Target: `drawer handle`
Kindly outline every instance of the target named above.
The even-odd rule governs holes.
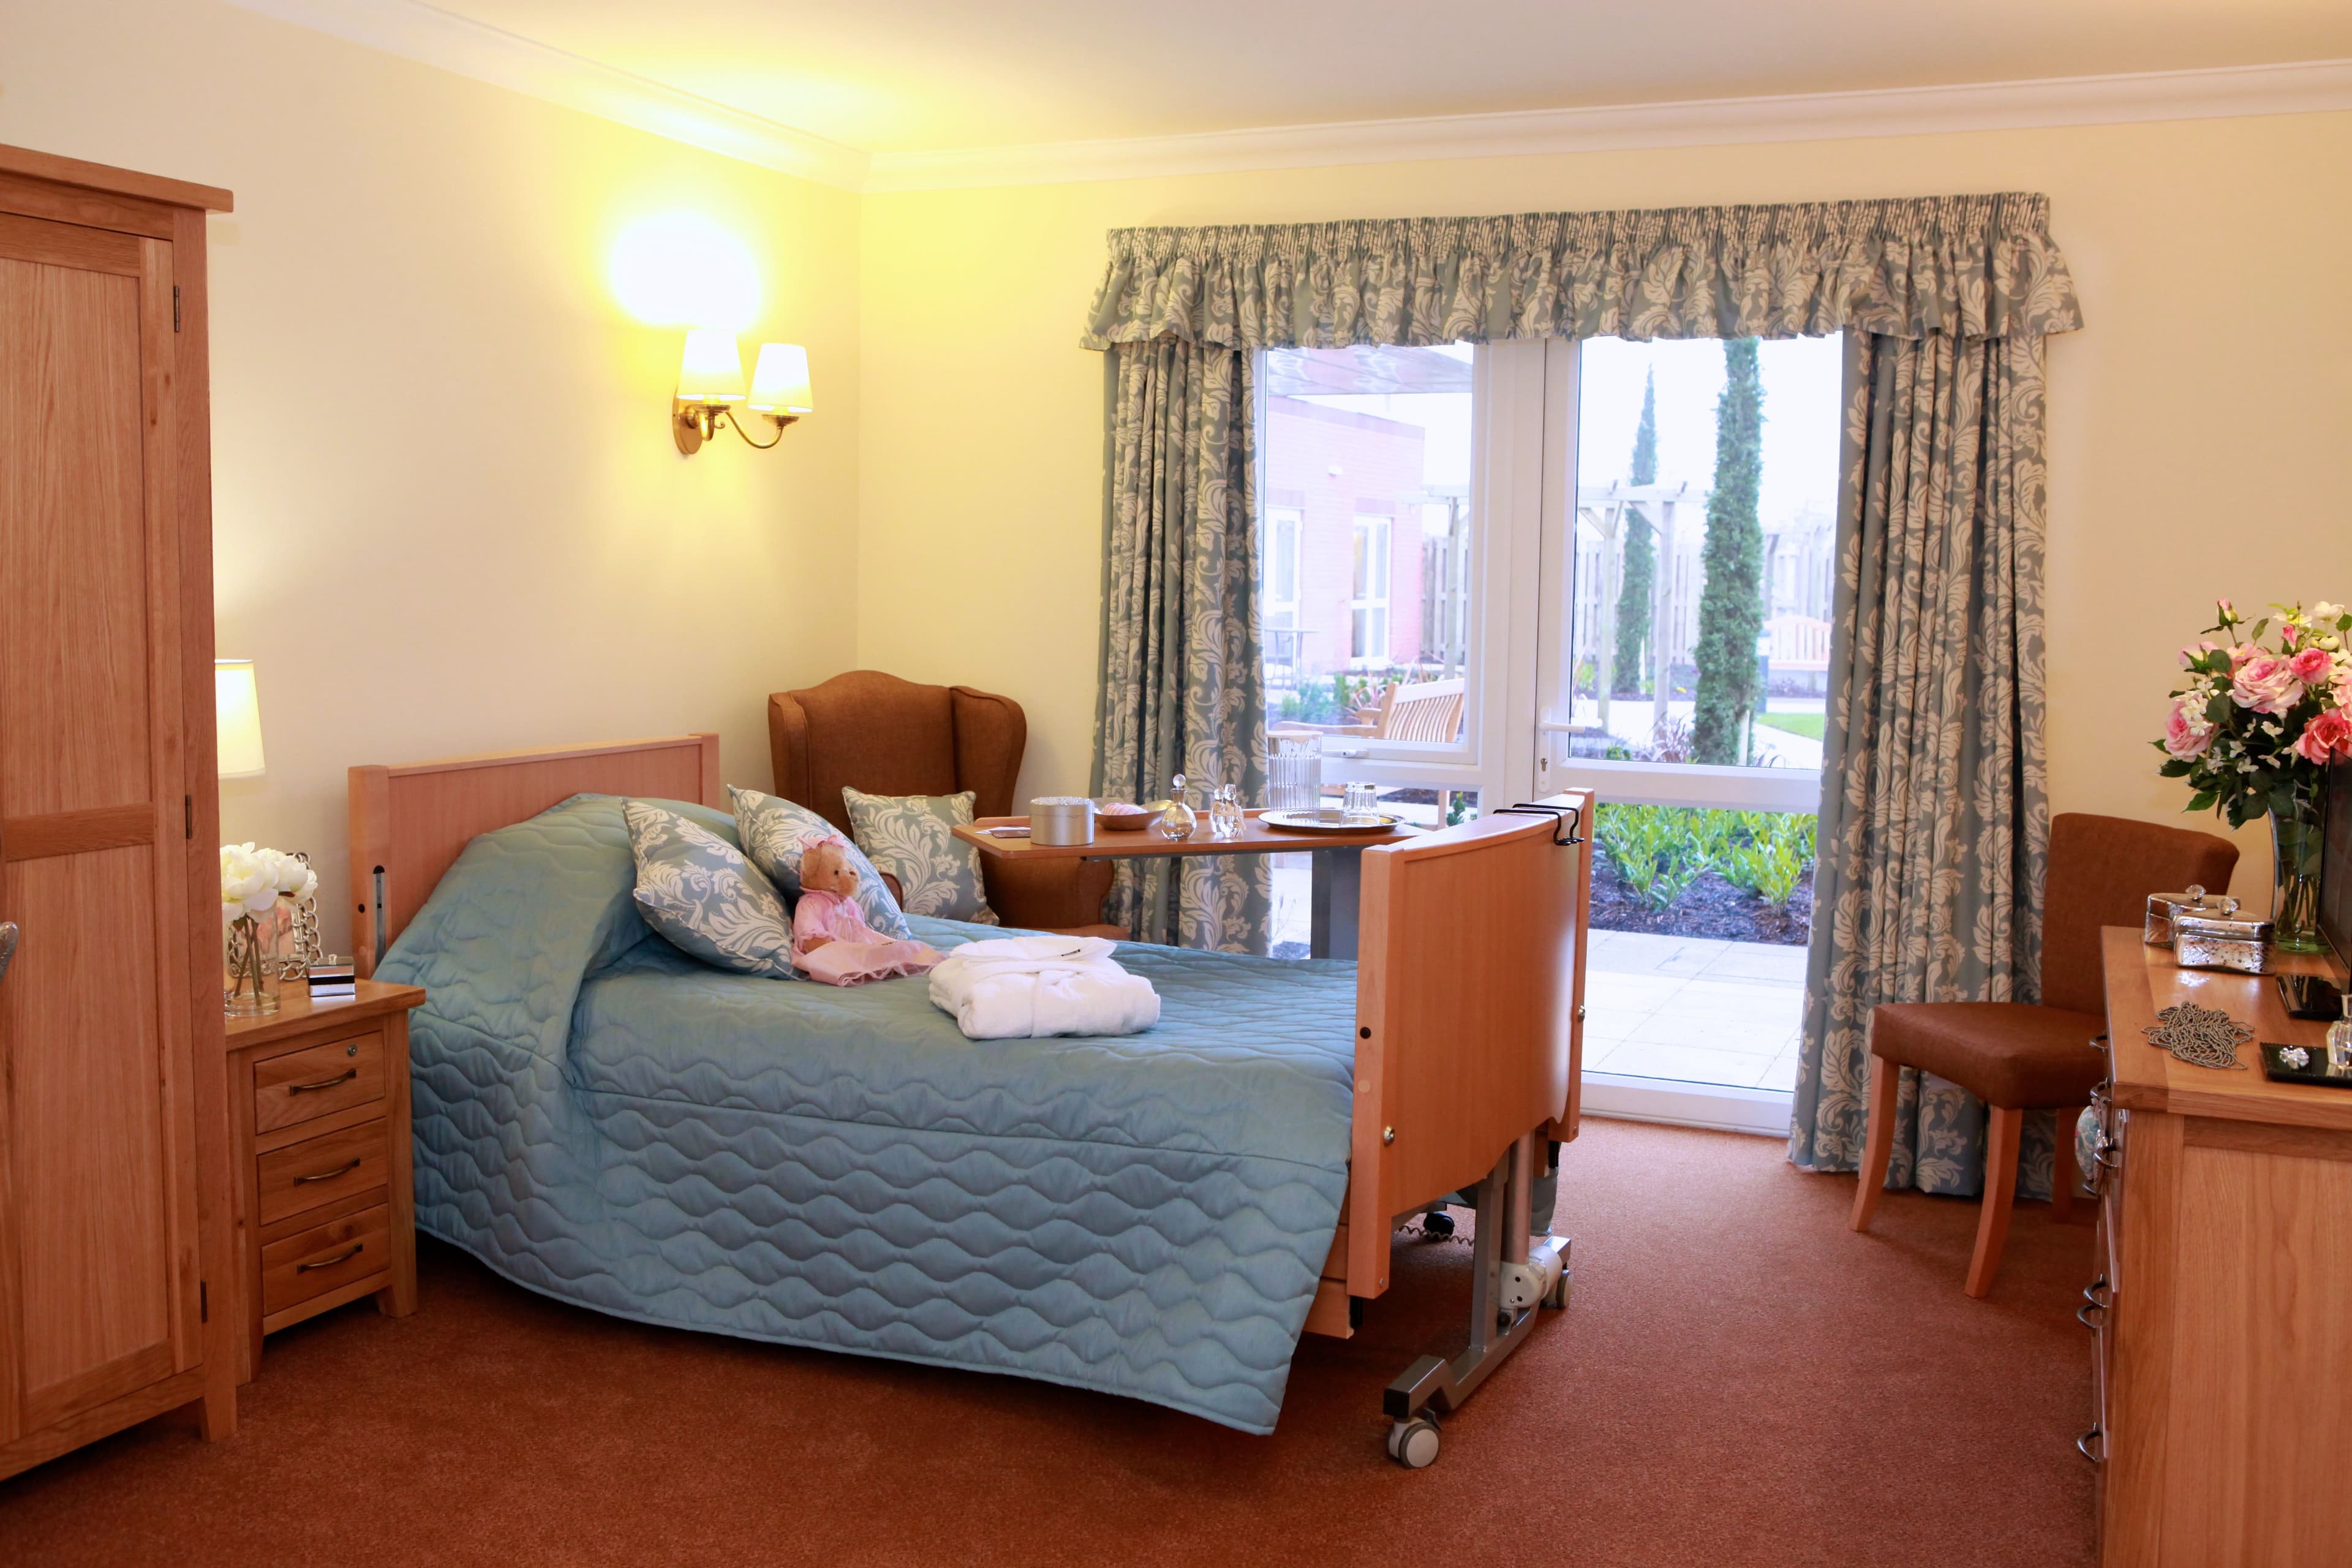
[[[2103,1428],[2096,1425],[2075,1440],[2075,1446],[2084,1458],[2095,1465],[2103,1465],[2105,1454],[2092,1452],[2091,1445],[2104,1437]]]
[[[353,1244],[348,1250],[330,1258],[305,1262],[298,1265],[296,1268],[297,1273],[332,1268],[346,1262],[358,1256],[364,1250],[364,1242]]]
[[[2107,1286],[2106,1277],[2103,1274],[2081,1292],[2084,1304],[2077,1309],[2075,1315],[2080,1323],[2095,1332],[2101,1329],[2105,1311],[2109,1309],[2112,1301],[2100,1294]],[[2094,1322],[2086,1314],[2095,1310],[2102,1314],[2101,1322]]]
[[[360,1168],[363,1162],[363,1157],[355,1156],[346,1164],[333,1171],[293,1177],[293,1184],[304,1184],[334,1180]]]
[[[293,1094],[327,1089],[353,1079],[358,1076],[358,1068],[353,1067],[334,1077],[309,1083],[290,1084],[287,1086],[287,1093]]]

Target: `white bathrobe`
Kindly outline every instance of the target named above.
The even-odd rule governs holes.
[[[1125,971],[1111,956],[1115,943],[1100,938],[1035,936],[974,942],[955,950],[929,973],[929,999],[953,1016],[967,1037],[978,1039],[1130,1034],[1157,1023],[1160,1002],[1148,980]]]

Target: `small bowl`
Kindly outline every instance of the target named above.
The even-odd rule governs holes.
[[[1155,814],[1142,807],[1123,803],[1111,803],[1107,805],[1097,804],[1095,818],[1097,827],[1111,831],[1138,831],[1146,827],[1155,818]]]

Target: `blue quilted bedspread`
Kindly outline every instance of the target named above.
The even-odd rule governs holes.
[[[472,843],[379,967],[379,977],[427,988],[412,1026],[418,1225],[527,1287],[620,1316],[758,1339],[1026,1375],[1150,1400],[1250,1432],[1270,1432],[1347,1185],[1355,991],[1353,964],[1282,963],[1129,943],[1118,955],[1161,993],[1161,1023],[1132,1037],[968,1041],[914,977],[845,990],[719,973],[687,958],[644,927],[628,898],[635,874],[617,799],[583,795]],[[917,935],[944,950],[996,930],[917,918]],[[667,803],[734,840],[732,821],[706,808]]]

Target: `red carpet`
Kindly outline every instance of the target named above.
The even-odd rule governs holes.
[[[1777,1142],[1594,1120],[1564,1153],[1560,1229],[1575,1236],[1575,1297],[1448,1423],[1438,1466],[1409,1474],[1382,1458],[1379,1390],[1423,1348],[1449,1349],[1466,1313],[1467,1246],[1421,1241],[1402,1248],[1396,1286],[1349,1342],[1308,1339],[1298,1355],[1279,1433],[1257,1439],[1134,1403],[1001,1377],[925,1369],[634,1326],[537,1298],[428,1242],[418,1315],[397,1322],[355,1306],[273,1337],[234,1440],[205,1446],[178,1415],[121,1435],[0,1485],[0,1563],[32,1564],[1184,1563],[1188,1563],[1969,1565],[2089,1563],[2092,1474],[2071,1443],[2088,1422],[2088,1343],[2071,1313],[2092,1268],[2089,1226],[2054,1226],[2043,1204],[2021,1205],[1993,1298],[1975,1303],[1960,1291],[1977,1212],[1974,1204],[1890,1194],[1871,1237],[1845,1230],[1853,1181],[1794,1172]]]

